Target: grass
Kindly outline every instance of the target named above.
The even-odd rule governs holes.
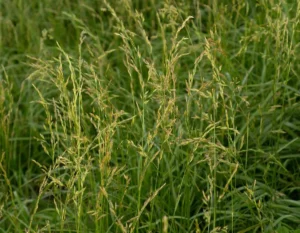
[[[5,0],[0,2],[0,222],[0,232],[164,232],[240,232],[298,232],[300,228],[300,138],[300,69],[300,3],[296,1],[266,0],[260,1],[211,0],[201,1],[160,1],[110,0],[97,1],[87,0],[41,1]]]

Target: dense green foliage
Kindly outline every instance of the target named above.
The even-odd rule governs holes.
[[[190,1],[182,0],[119,0],[54,0],[50,1],[26,0],[0,0],[0,232],[180,232],[297,232],[300,227],[300,42],[300,1],[266,0],[255,1],[221,0]]]

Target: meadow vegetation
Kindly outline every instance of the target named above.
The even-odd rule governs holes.
[[[57,0],[49,1],[27,0],[0,0],[0,232],[31,232],[117,232],[121,233],[238,232],[276,232],[280,233],[299,232],[300,222],[300,2],[293,0],[262,0],[258,1],[218,0],[151,0],[147,1],[131,0]]]

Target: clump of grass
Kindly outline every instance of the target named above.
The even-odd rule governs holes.
[[[0,83],[0,183],[3,188],[0,197],[0,225],[3,232],[205,232],[296,232],[300,225],[299,188],[299,80],[299,3],[267,0],[259,3],[231,1],[169,1],[163,2],[154,0],[147,2],[123,0],[119,2],[67,1],[56,5],[34,1],[27,4],[21,1],[1,2],[0,39],[1,64]]]

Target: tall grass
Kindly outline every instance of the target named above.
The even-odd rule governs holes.
[[[300,173],[299,169],[300,127],[299,31],[300,5],[298,1],[265,0],[261,1],[210,0],[202,1],[165,0],[137,1],[131,0],[105,1],[44,1],[2,0],[0,4],[0,185],[0,232],[183,232],[297,232],[300,227]]]

